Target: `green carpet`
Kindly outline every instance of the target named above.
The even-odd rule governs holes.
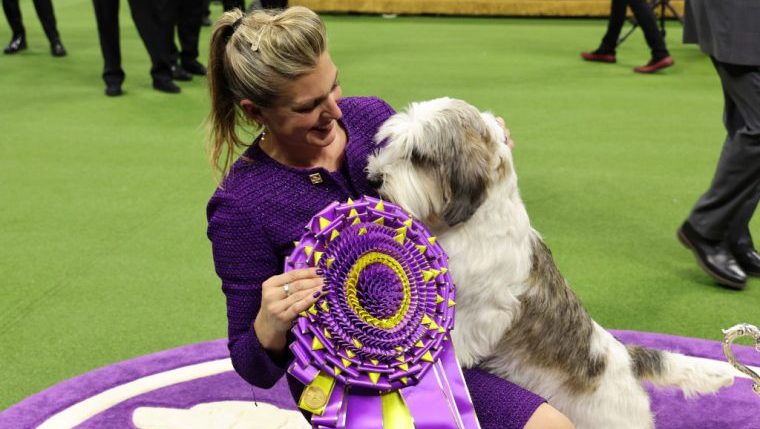
[[[603,20],[478,19],[474,18],[327,16],[332,55],[338,66],[345,95],[378,95],[399,109],[411,101],[446,96],[459,97],[504,116],[517,143],[515,155],[523,196],[534,224],[552,248],[558,264],[597,321],[608,328],[641,330],[717,339],[721,329],[742,321],[759,324],[760,282],[753,280],[745,292],[733,292],[714,286],[675,239],[675,230],[710,181],[723,139],[720,83],[708,59],[693,46],[682,46],[678,23],[668,23],[668,42],[678,65],[656,76],[636,76],[630,69],[648,59],[640,31],[620,49],[618,65],[582,63],[577,53],[596,46],[606,26]],[[69,57],[52,58],[30,1],[22,2],[30,49],[18,55],[0,57],[0,410],[50,385],[103,365],[176,346],[226,336],[225,308],[205,235],[205,204],[215,185],[203,151],[203,126],[208,107],[205,78],[182,84],[183,94],[167,95],[151,90],[147,55],[122,1],[122,45],[126,77],[124,97],[105,98],[100,77],[102,65],[91,1],[61,0],[54,2],[60,30]],[[205,59],[209,29],[203,29],[201,48]],[[4,44],[11,38],[7,26],[2,26],[0,40]]]

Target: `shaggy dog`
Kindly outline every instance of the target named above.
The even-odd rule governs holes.
[[[713,392],[733,383],[734,371],[724,363],[694,359],[678,354],[622,344],[592,319],[560,273],[539,234],[531,228],[526,210],[520,198],[510,150],[506,144],[508,136],[492,114],[479,112],[476,108],[460,100],[442,98],[411,105],[405,112],[397,113],[382,126],[376,137],[376,142],[386,142],[368,162],[368,178],[383,197],[398,204],[423,221],[437,236],[449,256],[450,271],[457,286],[456,329],[452,331],[456,354],[463,367],[478,366],[541,395],[571,419],[577,428],[596,429],[654,428],[654,423],[648,396],[640,383],[643,379],[659,386],[678,385],[686,395]]]

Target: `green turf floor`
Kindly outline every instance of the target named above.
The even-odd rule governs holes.
[[[642,33],[634,34],[620,50],[618,65],[582,63],[577,53],[595,47],[606,25],[603,20],[499,19],[415,17],[327,16],[331,47],[346,95],[378,95],[399,109],[411,101],[441,96],[456,96],[505,116],[517,143],[515,155],[523,196],[534,224],[552,248],[558,264],[597,321],[610,328],[643,330],[717,339],[721,329],[739,322],[760,323],[760,281],[753,280],[743,293],[715,287],[675,239],[675,229],[709,183],[723,139],[721,86],[709,61],[696,47],[681,45],[678,23],[668,23],[668,40],[677,65],[656,76],[635,75],[630,68],[648,60]],[[122,46],[127,77],[124,97],[105,98],[100,78],[101,60],[91,1],[61,0],[55,2],[60,31],[70,56],[52,59],[30,1],[21,1],[30,48],[19,55],[0,57],[0,410],[50,385],[104,365],[181,345],[223,337],[226,332],[224,299],[215,276],[205,230],[204,208],[214,186],[203,148],[203,125],[208,107],[205,78],[182,84],[182,95],[167,95],[151,90],[147,56],[122,1]],[[201,49],[205,57],[209,30],[203,29]],[[11,39],[7,26],[1,26],[0,43]]]

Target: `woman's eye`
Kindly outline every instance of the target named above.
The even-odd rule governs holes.
[[[306,106],[308,107],[304,107],[296,109],[295,112],[300,113],[307,113],[312,111],[317,107],[315,106]]]

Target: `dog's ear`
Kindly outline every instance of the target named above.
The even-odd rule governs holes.
[[[489,182],[487,157],[483,155],[484,143],[479,133],[466,133],[465,141],[451,148],[457,152],[448,157],[450,161],[448,171],[443,171],[443,176],[448,182],[450,191],[442,212],[443,219],[449,226],[453,226],[470,218],[485,200],[487,189]]]

